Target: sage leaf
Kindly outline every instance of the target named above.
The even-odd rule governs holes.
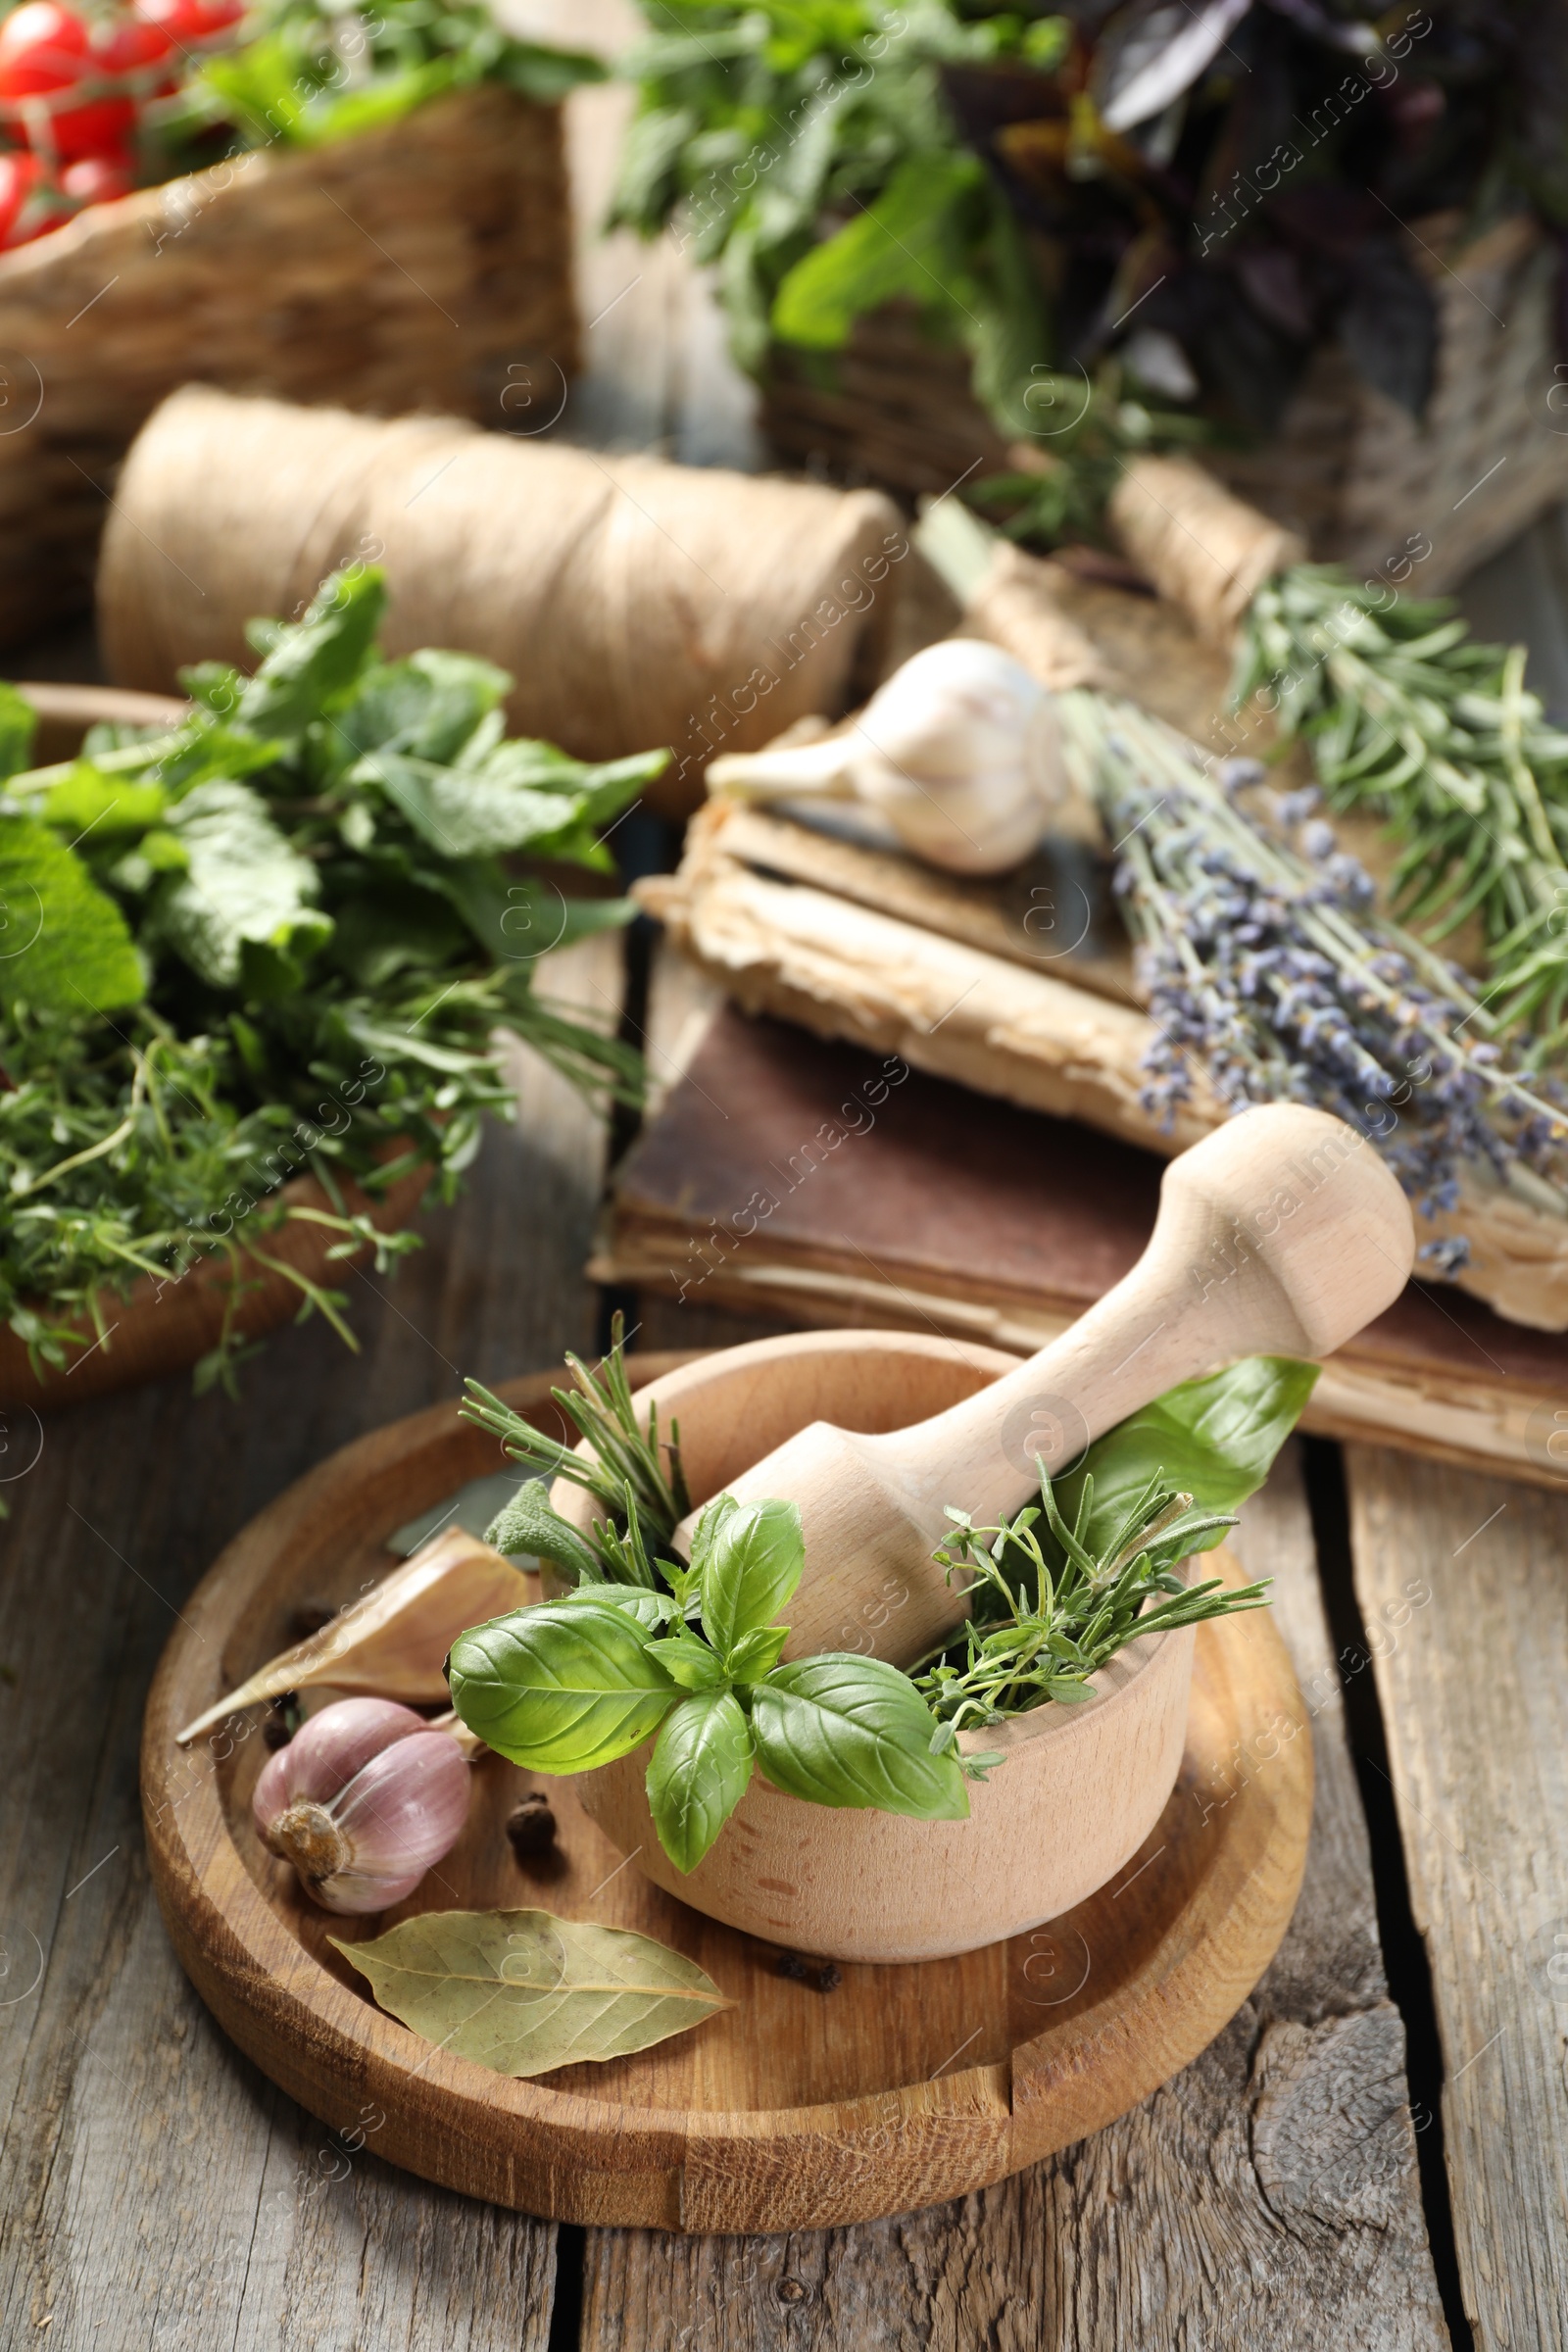
[[[732,1693],[726,1690],[699,1691],[672,1711],[659,1734],[645,1780],[651,1812],[662,1847],[678,1870],[687,1874],[701,1862],[745,1792],[752,1772],[754,1741],[747,1716]]]
[[[1157,1476],[1168,1490],[1193,1494],[1205,1513],[1231,1513],[1263,1483],[1279,1449],[1300,1415],[1318,1376],[1318,1366],[1286,1357],[1249,1357],[1212,1376],[1180,1384],[1092,1444],[1079,1469],[1054,1484],[1056,1503],[1069,1526],[1074,1525],[1086,1477],[1095,1481],[1085,1546],[1097,1554],[1110,1542],[1138,1498]],[[1215,1527],[1194,1537],[1186,1549],[1195,1554],[1223,1542],[1227,1529]]]
[[[699,1966],[647,1936],[628,1931],[571,1921],[534,1909],[425,1913],[363,1942],[328,1938],[368,1981],[378,2004],[434,2045],[501,2074],[527,2079],[570,2064],[606,2062],[652,2046],[732,2005]]]
[[[658,1660],[650,1654],[647,1631],[628,1610],[608,1602],[594,1603],[581,1591],[569,1600],[522,1608],[468,1630],[453,1645],[447,1669],[454,1706],[462,1720],[487,1744],[521,1767],[560,1774],[586,1771],[631,1751],[653,1733],[680,1693]]]
[[[138,1004],[145,994],[144,970],[119,906],[97,887],[81,858],[32,816],[0,810],[0,1005],[24,1002],[37,1009],[80,1014],[119,1009]]]
[[[162,883],[154,908],[155,926],[199,976],[215,987],[245,986],[249,992],[270,998],[299,985],[314,954],[332,933],[332,920],[314,905],[319,887],[316,866],[291,847],[254,789],[232,781],[217,779],[196,786],[170,811],[168,820],[189,857],[188,870]]]
[[[703,1627],[717,1652],[726,1656],[745,1634],[770,1626],[798,1587],[804,1567],[804,1539],[798,1505],[778,1498],[762,1498],[728,1511],[714,1531],[702,1568],[701,1592]]]
[[[752,1719],[758,1765],[773,1786],[806,1801],[832,1806],[868,1807],[922,1819],[960,1819],[969,1811],[963,1777],[953,1755],[931,1753],[932,1716],[907,1678],[883,1660],[832,1653],[780,1666],[754,1691]]]
[[[580,1532],[551,1506],[543,1480],[528,1480],[511,1497],[486,1531],[485,1541],[504,1554],[525,1553],[547,1560],[573,1581],[599,1582],[603,1574],[597,1553]]]

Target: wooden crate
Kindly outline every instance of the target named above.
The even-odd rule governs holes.
[[[259,152],[85,212],[70,224],[0,258],[0,639],[14,639],[89,603],[97,546],[122,455],[152,409],[185,380],[392,414],[426,408],[467,416],[501,428],[547,421],[579,359],[561,114],[489,84],[433,103],[393,124],[315,150]]]
[[[1337,345],[1319,348],[1273,442],[1248,451],[1205,450],[1202,462],[1262,511],[1301,532],[1316,558],[1373,570],[1412,555],[1409,582],[1415,593],[1445,592],[1568,493],[1568,377],[1557,369],[1552,312],[1561,257],[1529,218],[1515,215],[1464,245],[1452,220],[1424,220],[1407,235],[1410,258],[1432,285],[1440,318],[1440,354],[1434,392],[1423,423],[1362,382]],[[831,365],[778,348],[761,408],[764,427],[786,461],[913,495],[943,493],[972,474],[1011,469],[1006,445],[972,396],[966,355],[923,340],[913,310],[890,309],[861,321],[847,351]]]

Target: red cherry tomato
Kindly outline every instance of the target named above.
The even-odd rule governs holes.
[[[0,100],[12,103],[45,97],[107,77],[105,66],[95,52],[87,24],[52,0],[27,0],[0,24]],[[122,147],[134,124],[134,106],[128,97],[101,96],[74,107],[47,110],[47,120],[23,113],[19,126],[30,145],[68,160],[110,152]]]
[[[69,165],[62,173],[60,184],[63,194],[75,205],[83,206],[108,201],[129,194],[135,186],[134,172],[129,158],[122,155],[85,158]]]
[[[21,213],[39,176],[39,166],[32,156],[0,152],[0,245],[10,243]]]
[[[132,0],[132,14],[138,21],[165,30],[173,45],[185,47],[211,39],[216,33],[238,22],[245,13],[245,0]]]

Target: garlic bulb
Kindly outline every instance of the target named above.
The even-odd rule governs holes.
[[[469,1798],[468,1767],[456,1740],[396,1701],[358,1696],[330,1705],[307,1721],[286,1746],[269,1758],[256,1787],[252,1807],[258,1833],[270,1850],[292,1863],[308,1894],[323,1908],[345,1914],[379,1912],[414,1891],[429,1868],[453,1848],[466,1823]]]
[[[879,810],[904,844],[929,861],[959,873],[994,874],[1013,868],[1037,847],[1051,812],[1067,798],[1066,769],[1054,698],[1021,664],[996,647],[979,640],[951,639],[927,647],[893,673],[847,731],[827,740],[718,759],[707,770],[710,790],[752,798],[817,797],[858,800]]]

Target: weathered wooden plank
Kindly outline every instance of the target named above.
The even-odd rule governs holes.
[[[1319,1798],[1301,1903],[1278,1958],[1242,2012],[1201,2060],[1122,2122],[1015,2180],[957,2204],[865,2228],[778,2238],[681,2240],[631,2233],[589,2233],[583,2352],[637,2352],[646,2344],[964,2352],[981,2343],[1008,2352],[1151,2344],[1186,2352],[1317,2341],[1373,2352],[1429,2352],[1447,2343],[1420,2208],[1398,2016],[1386,1996],[1366,1839],[1318,1590],[1298,1463],[1289,1455],[1246,1515],[1240,1547],[1253,1574],[1272,1574],[1316,1742]]]
[[[1465,2305],[1484,2352],[1559,2352],[1568,2341],[1568,1611],[1562,1497],[1362,1448],[1347,1452],[1356,1588],[1375,1659],[1415,1919],[1426,1942],[1445,2061],[1445,2139]]]
[[[232,1533],[291,1479],[337,1445],[392,1416],[455,1394],[465,1370],[492,1381],[592,1344],[595,1299],[581,1273],[603,1166],[603,1129],[564,1083],[531,1059],[521,1065],[518,1124],[491,1130],[461,1203],[426,1220],[427,1245],[391,1279],[351,1279],[350,1314],[364,1348],[355,1361],[320,1323],[284,1333],[242,1374],[243,1402],[192,1397],[184,1379],[106,1398],[38,1426],[13,1415],[0,1467],[14,1514],[0,1531],[0,2298],[8,2340],[42,2341],[211,2352],[213,2347],[451,2346],[543,2352],[552,2303],[555,2230],[438,2192],[375,2160],[375,2116],[366,2116],[364,2147],[347,2147],[270,2087],[222,2038],[178,1971],[148,1889],[135,1776],[142,1696],[181,1600]],[[617,1004],[620,941],[607,937],[547,964],[544,984],[564,1001]]]

